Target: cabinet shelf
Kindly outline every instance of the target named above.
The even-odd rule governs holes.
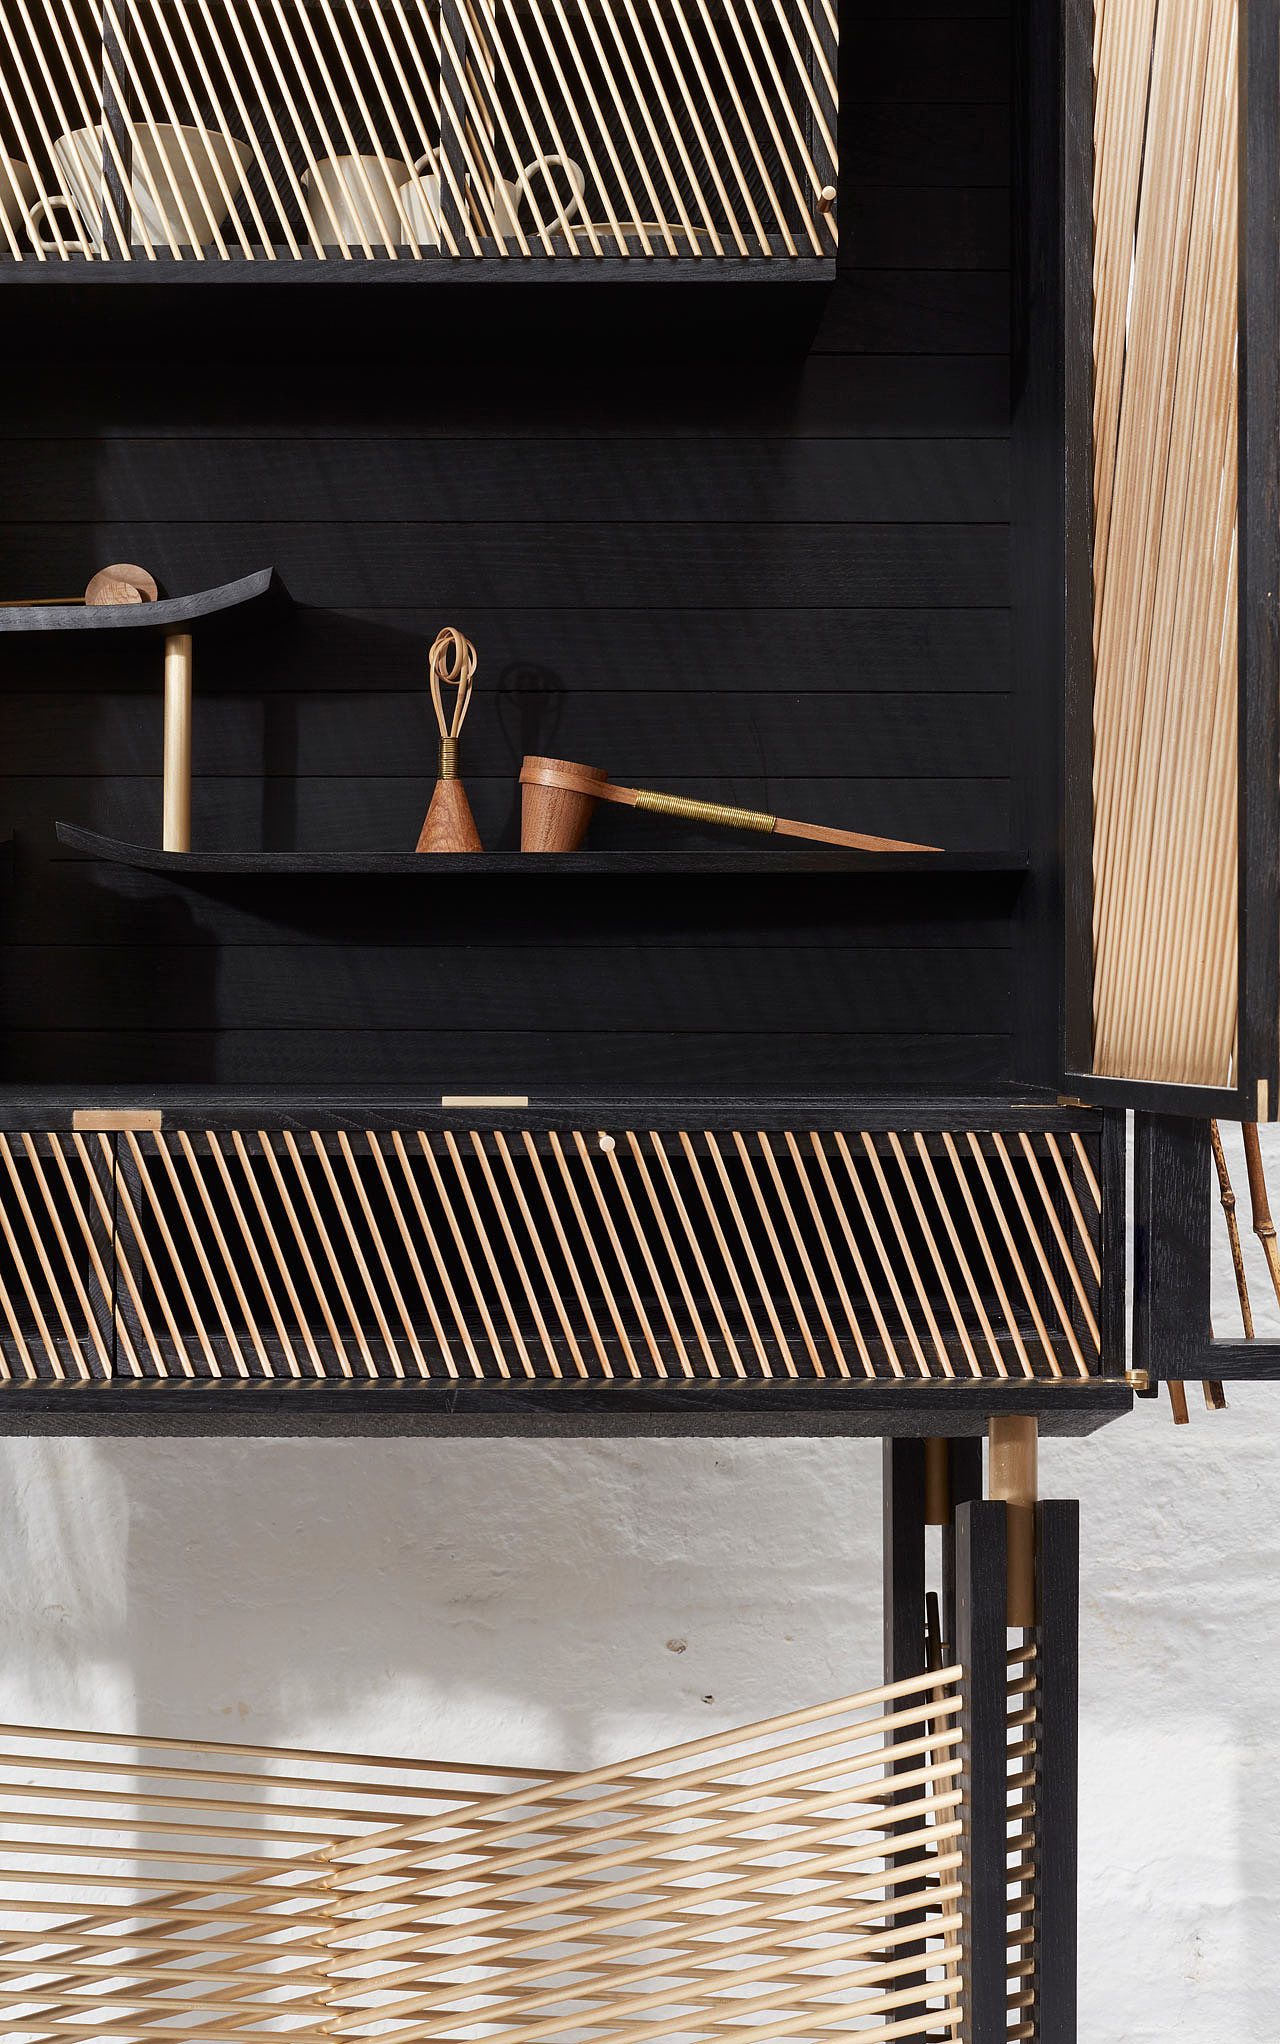
[[[1021,874],[1027,869],[1027,855],[1020,851],[873,853],[838,848],[685,850],[646,852],[587,850],[564,854],[501,852],[470,854],[420,854],[413,852],[273,852],[237,851],[175,852],[119,840],[61,821],[56,825],[58,841],[67,849],[116,864],[179,876],[263,876],[412,875],[420,877],[526,875],[695,876],[804,873],[924,874]]]
[[[0,632],[19,634],[131,630],[163,635],[181,630],[196,622],[234,612],[236,626],[260,625],[270,613],[289,600],[283,583],[273,568],[266,568],[221,586],[148,603],[91,605],[83,604],[34,604],[0,605]]]

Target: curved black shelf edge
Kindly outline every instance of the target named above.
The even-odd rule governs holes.
[[[564,854],[487,853],[469,854],[418,854],[414,852],[174,852],[118,840],[61,820],[55,826],[60,844],[90,857],[145,870],[192,877],[249,875],[264,876],[412,875],[418,877],[520,875],[696,875],[816,873],[1022,874],[1029,864],[1025,852],[873,853],[817,846],[800,849],[696,849],[681,851],[582,851]]]
[[[266,612],[289,601],[287,590],[274,568],[268,567],[216,588],[142,604],[106,605],[0,605],[0,632],[13,633],[128,629],[168,633],[193,622],[237,611],[236,623],[261,623]]]
[[[729,1381],[477,1381],[440,1379],[373,1383],[241,1381],[225,1378],[195,1383],[180,1381],[12,1384],[0,1389],[0,1435],[38,1432],[202,1435],[405,1434],[516,1436],[828,1435],[850,1437],[982,1436],[995,1414],[1034,1414],[1045,1437],[1085,1436],[1132,1410],[1133,1392],[1123,1379],[1063,1380],[744,1382]]]

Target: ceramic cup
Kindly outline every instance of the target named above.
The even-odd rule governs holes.
[[[23,161],[6,157],[0,157],[0,231],[0,255],[11,254],[9,236],[18,237],[28,225],[28,209],[35,194],[36,182],[32,169]]]
[[[311,195],[309,205],[318,238],[323,246],[340,246],[344,240],[350,249],[362,252],[365,241],[373,251],[397,247],[403,239],[403,224],[396,193],[410,174],[409,166],[401,160],[368,155],[350,155],[323,159],[303,173]]]
[[[563,169],[571,187],[571,195],[563,205],[566,219],[580,212],[585,191],[585,174],[575,161],[558,153],[538,157],[518,173],[515,181],[496,179],[491,203],[495,226],[502,239],[515,238],[517,213],[522,198],[530,192],[529,178],[535,173],[547,173],[553,165]],[[440,174],[430,171],[431,158],[423,156],[414,166],[415,181],[401,187],[401,201],[414,238],[420,247],[437,248],[440,244]],[[544,203],[541,209],[549,227],[558,216],[554,207]],[[467,183],[469,191],[473,182],[468,175]]]
[[[160,124],[133,128],[131,189],[133,210],[131,244],[143,246],[143,229],[155,249],[210,244],[229,213],[226,193],[234,200],[253,157],[249,145],[212,131]],[[64,245],[79,247],[82,233],[95,253],[102,253],[102,129],[86,127],[58,137],[53,150],[69,195],[41,195],[26,214],[31,233],[45,250],[56,250],[56,238],[40,226],[57,207],[72,216],[63,234]]]

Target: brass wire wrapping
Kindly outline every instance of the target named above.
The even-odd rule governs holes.
[[[768,835],[774,831],[777,819],[774,815],[656,791],[637,790],[634,807],[639,810],[696,823],[740,828]]]

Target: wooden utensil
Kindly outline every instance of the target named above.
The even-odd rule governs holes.
[[[597,801],[605,801],[691,822],[809,840],[817,843],[876,852],[938,851],[942,847],[901,841],[793,820],[731,806],[612,784],[604,770],[569,761],[526,755],[519,777],[523,791],[521,850],[536,852],[564,852],[579,849]]]
[[[419,853],[479,852],[482,847],[466,794],[458,777],[458,738],[468,710],[477,658],[474,646],[457,628],[443,627],[432,646],[429,657],[430,693],[440,735],[438,778],[416,848]],[[451,721],[446,719],[441,694],[442,686],[456,685],[457,693]]]
[[[110,564],[93,575],[85,589],[84,602],[89,606],[131,604],[157,601],[159,587],[149,572],[134,564]]]

